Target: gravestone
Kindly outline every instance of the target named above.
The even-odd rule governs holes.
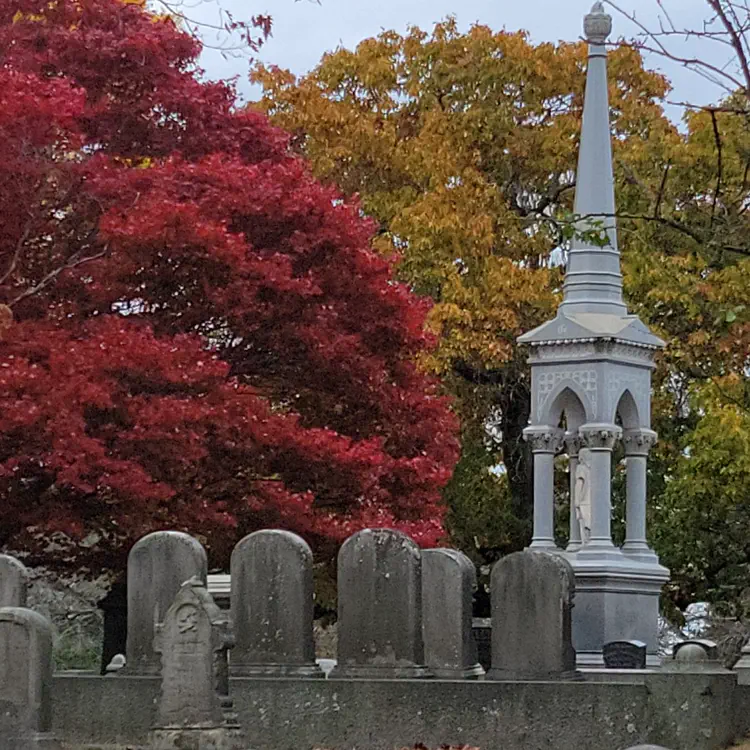
[[[27,569],[20,561],[10,555],[0,554],[0,607],[25,607],[27,602],[27,595],[29,580]]]
[[[715,642],[705,639],[691,639],[676,644],[673,648],[672,659],[663,661],[662,671],[716,673],[730,673],[721,663],[719,649]]]
[[[580,677],[575,668],[576,656],[571,637],[571,614],[575,587],[573,570],[568,562],[558,555],[526,550],[510,554],[494,564],[491,575],[492,642],[492,667],[486,678],[499,680],[506,679],[576,679]]]
[[[52,660],[52,627],[48,620],[38,613],[28,609],[15,607],[2,607],[0,611],[0,746],[5,750],[56,750],[62,746],[51,734],[51,707],[50,696],[53,669]]]
[[[161,654],[161,689],[158,702],[156,723],[151,733],[151,750],[244,750],[245,742],[233,711],[229,690],[227,650],[232,646],[231,626],[226,612],[219,609],[206,589],[204,580],[196,576],[183,584],[166,613],[164,622],[155,627],[154,651]]]
[[[184,533],[172,531],[159,531],[145,536],[134,545],[128,556],[127,589],[128,599],[128,625],[125,668],[120,673],[125,674],[159,674],[159,660],[153,648],[155,623],[161,622],[183,583],[196,576],[205,583],[207,575],[207,562],[205,550],[197,540]]]
[[[478,662],[486,672],[491,668],[491,618],[475,618],[472,619],[472,631],[475,642],[477,646],[478,656]]]
[[[423,632],[425,661],[428,668],[436,677],[448,679],[474,679],[485,673],[477,659],[477,648],[472,631],[472,605],[473,591],[476,585],[476,571],[473,563],[462,552],[446,549],[433,549],[422,552],[422,588]]]
[[[604,644],[603,649],[603,657],[605,668],[616,669],[646,669],[646,644],[640,641],[634,640],[628,640],[626,641],[615,641]]]
[[[316,663],[313,633],[313,557],[310,548],[302,538],[288,531],[264,530],[249,534],[236,545],[231,556],[231,608],[235,645],[231,655],[231,674],[243,676],[261,675],[323,677],[324,673]]]
[[[431,676],[425,666],[422,630],[421,577],[421,555],[418,546],[406,535],[390,529],[366,529],[350,537],[341,547],[338,557],[338,663],[328,678],[414,678]]]

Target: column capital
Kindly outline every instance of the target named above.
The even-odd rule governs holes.
[[[524,429],[523,434],[524,440],[530,444],[533,453],[547,453],[556,454],[562,446],[563,438],[563,431],[558,428],[554,428],[550,426],[530,426]]]
[[[622,440],[625,450],[626,456],[646,456],[657,441],[657,433],[652,430],[644,428],[638,429],[629,429],[624,431]]]
[[[581,437],[577,431],[571,432],[573,431],[564,433],[563,439],[566,450],[569,457],[577,457],[580,450],[583,445]]]
[[[621,428],[613,424],[600,424],[590,423],[582,425],[579,429],[579,434],[582,441],[582,446],[590,450],[604,450],[611,451],[617,439],[621,436],[622,432]]]

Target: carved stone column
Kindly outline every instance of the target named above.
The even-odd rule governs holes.
[[[524,429],[524,439],[530,443],[533,454],[534,472],[534,499],[533,532],[531,549],[557,549],[554,538],[554,459],[562,444],[563,435],[562,430],[548,426],[535,426]]]
[[[582,550],[593,552],[597,549],[614,549],[611,533],[611,454],[615,443],[622,433],[621,427],[611,424],[586,424],[579,429],[583,447],[588,448],[591,453],[591,471],[590,475],[591,491],[591,537]]]
[[[626,534],[623,550],[626,554],[651,558],[655,555],[648,546],[646,538],[647,465],[647,456],[657,439],[657,433],[648,429],[625,430],[623,437],[626,459]]]
[[[581,445],[581,439],[577,432],[567,432],[564,437],[565,447],[568,455],[569,475],[570,512],[569,531],[569,540],[566,549],[567,552],[575,552],[580,549],[582,543],[579,524],[576,509],[576,472],[578,464],[578,456]]]

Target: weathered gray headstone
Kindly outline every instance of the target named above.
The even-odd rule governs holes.
[[[196,576],[205,583],[207,574],[207,560],[205,550],[197,540],[184,533],[172,531],[158,531],[145,536],[134,545],[128,556],[128,626],[126,656],[126,665],[121,673],[134,674],[159,674],[159,659],[153,648],[155,623],[161,622],[183,583]]]
[[[151,750],[244,750],[245,744],[229,695],[227,650],[234,644],[228,614],[217,606],[206,589],[204,580],[196,576],[182,585],[164,619],[155,629],[154,650],[161,654],[161,690],[158,703],[156,722],[151,734]]]
[[[430,676],[425,666],[422,631],[421,578],[421,554],[417,545],[406,535],[389,529],[366,529],[350,537],[341,547],[338,557],[338,664],[328,677],[381,678]]]
[[[646,669],[646,644],[640,641],[632,640],[625,641],[615,641],[604,644],[603,649],[603,659],[605,668],[616,669]]]
[[[569,563],[558,555],[527,550],[510,554],[496,563],[491,574],[492,630],[492,666],[487,679],[572,679],[580,677],[575,668],[576,656],[571,637],[571,615],[575,586],[573,570]]]
[[[463,553],[448,549],[434,549],[422,551],[422,594],[424,651],[427,668],[437,677],[449,679],[470,679],[485,674],[477,659],[477,648],[472,631],[472,605],[473,591],[476,585],[476,572],[474,564]]]
[[[302,538],[288,531],[261,530],[247,536],[234,547],[231,559],[231,614],[236,645],[231,654],[231,672],[236,675],[290,675],[322,678],[325,674],[316,663],[313,633],[313,555],[308,545]]]
[[[33,750],[37,748],[55,750],[61,746],[51,734],[51,709],[50,694],[52,682],[52,627],[48,620],[38,613],[28,609],[15,607],[2,607],[0,611],[0,746],[5,750]]]
[[[25,607],[27,602],[27,595],[29,580],[27,569],[20,561],[10,555],[0,554],[0,607]]]

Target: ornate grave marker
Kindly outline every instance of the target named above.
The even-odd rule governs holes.
[[[161,654],[162,680],[156,723],[151,736],[152,750],[244,750],[245,746],[239,725],[233,712],[229,689],[227,652],[233,643],[228,615],[217,607],[200,578],[195,577],[182,585],[162,624],[156,626],[154,650]]]

